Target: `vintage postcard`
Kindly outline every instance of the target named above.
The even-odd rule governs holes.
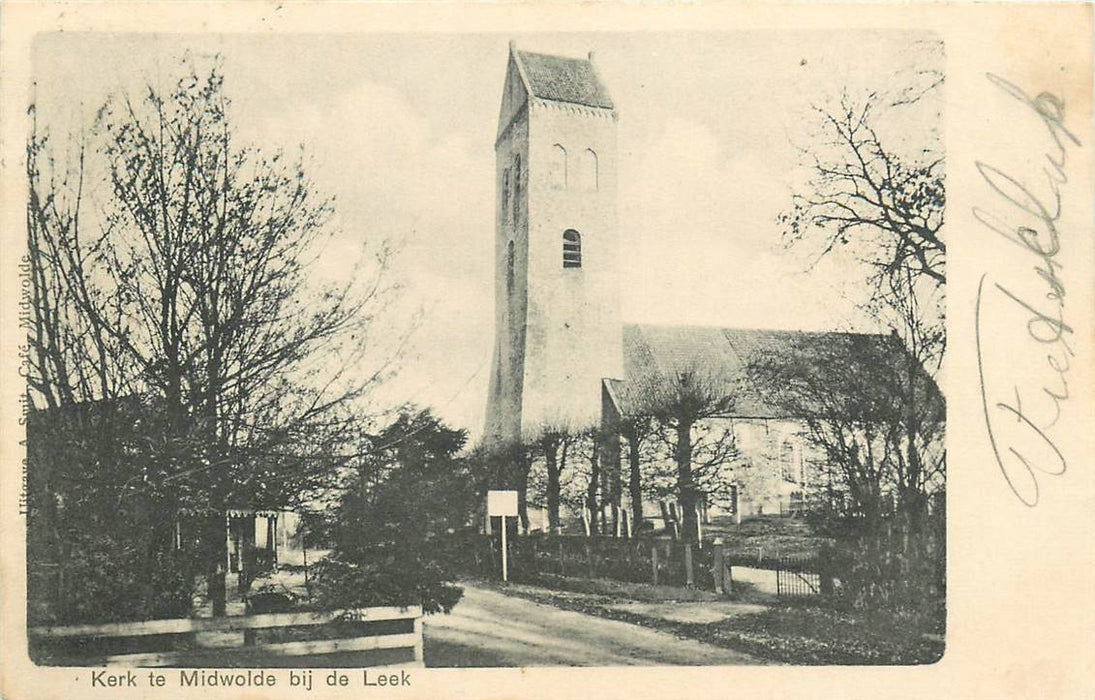
[[[1095,693],[1095,539],[1095,236],[1092,7],[1083,4],[635,5],[536,3],[11,3],[0,8],[3,394],[0,400],[4,549],[0,694],[7,698],[210,697],[221,698],[858,697],[1083,698]]]

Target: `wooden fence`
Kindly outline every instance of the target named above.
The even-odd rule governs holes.
[[[61,665],[188,666],[198,667],[296,665],[305,656],[343,656],[348,653],[393,650],[379,665],[422,666],[422,610],[418,605],[405,608],[384,607],[332,612],[293,612],[206,618],[169,619],[133,622],[34,627],[27,629],[32,657],[38,664]],[[360,657],[351,665],[363,666]]]
[[[514,573],[550,573],[570,576],[603,577],[622,581],[691,586],[704,577],[700,552],[694,545],[677,542],[667,538],[640,538],[628,539],[599,536],[562,536],[522,537],[511,541],[511,553]],[[490,561],[496,560],[498,543],[490,541]]]
[[[833,580],[838,576],[827,555],[787,555],[755,549],[746,551],[708,542],[698,545],[676,541],[670,538],[644,537],[630,539],[595,536],[554,535],[521,537],[510,540],[511,575],[517,578],[544,573],[593,578],[599,577],[628,582],[694,587],[729,594],[733,591],[733,568],[738,566],[775,572],[775,594],[780,597],[826,595],[833,592]],[[490,553],[477,558],[482,571],[498,570],[500,556],[498,539],[487,536],[481,542],[480,551]]]

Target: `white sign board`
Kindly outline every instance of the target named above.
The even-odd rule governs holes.
[[[508,517],[514,517],[518,515],[518,495],[516,490],[489,490],[487,493],[487,506],[488,516],[495,517],[499,516]]]

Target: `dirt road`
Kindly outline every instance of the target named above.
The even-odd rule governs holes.
[[[577,666],[661,665],[732,665],[765,663],[748,655],[695,641],[680,639],[669,633],[565,610],[465,584],[464,597],[449,615],[430,616],[425,623],[424,657],[427,667],[506,667],[554,665]]]

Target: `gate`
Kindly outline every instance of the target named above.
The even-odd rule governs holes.
[[[819,595],[821,583],[819,574],[813,573],[776,569],[777,597],[801,597]]]
[[[785,556],[777,557],[773,562],[776,575],[777,597],[802,597],[818,595],[822,593],[822,577],[819,571],[817,558],[813,556]]]

